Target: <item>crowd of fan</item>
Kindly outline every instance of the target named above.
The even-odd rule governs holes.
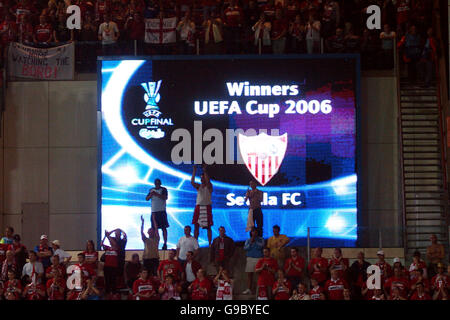
[[[71,263],[71,255],[62,249],[60,241],[54,239],[50,244],[47,235],[41,235],[39,244],[32,250],[28,251],[21,242],[20,235],[15,235],[12,227],[6,228],[6,235],[0,240],[0,293],[1,299],[12,300],[117,300],[121,299],[140,300],[233,300],[234,282],[232,261],[236,245],[227,235],[224,227],[219,227],[219,235],[209,247],[209,265],[215,267],[216,274],[207,275],[207,266],[197,262],[200,254],[197,239],[191,235],[190,225],[184,228],[185,235],[179,239],[176,250],[170,249],[166,260],[159,261],[159,235],[155,229],[150,228],[147,235],[144,231],[144,222],[142,218],[141,234],[145,247],[141,262],[138,254],[133,254],[131,261],[125,261],[126,233],[119,229],[106,233],[101,245],[104,252],[100,257],[92,240],[87,242],[85,251],[78,253],[76,263]],[[244,245],[247,258],[245,270],[248,276],[247,289],[241,294],[246,295],[253,293],[253,275],[257,273],[256,299],[265,300],[447,300],[450,284],[448,275],[450,268],[445,272],[443,245],[438,243],[435,235],[431,236],[431,244],[427,250],[428,266],[417,251],[409,268],[404,267],[399,258],[394,258],[392,267],[385,259],[383,250],[377,252],[378,260],[375,264],[380,268],[382,289],[367,289],[368,268],[371,264],[364,259],[364,253],[360,252],[351,266],[348,258],[343,258],[341,248],[336,248],[331,259],[322,258],[322,248],[315,249],[307,266],[297,247],[286,247],[290,240],[286,235],[280,234],[279,226],[273,226],[273,236],[265,240],[258,235],[258,230],[254,227]],[[79,283],[73,279],[75,274],[79,275]],[[289,249],[289,257],[284,256]],[[108,238],[109,246],[104,242]]]
[[[102,49],[93,50],[92,55],[133,54],[133,44],[129,40],[137,40],[144,54],[196,53],[196,38],[201,45],[201,52],[206,54],[274,53],[321,53],[321,39],[324,39],[324,52],[337,53],[362,53],[363,65],[382,68],[392,67],[394,39],[400,40],[407,32],[408,26],[415,25],[422,39],[426,39],[427,28],[431,26],[432,0],[348,0],[344,1],[322,0],[138,0],[0,0],[1,20],[0,31],[2,47],[13,41],[39,46],[47,46],[71,41],[102,42]],[[145,29],[145,18],[177,17],[177,43],[166,45],[144,45]],[[69,30],[66,26],[66,8],[72,4],[78,5],[81,9],[82,23],[81,30]],[[372,4],[377,4],[381,9],[382,30],[369,30],[366,26],[367,15],[366,8]],[[79,54],[91,58],[89,50],[79,50]]]

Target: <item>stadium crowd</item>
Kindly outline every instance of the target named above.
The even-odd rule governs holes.
[[[400,40],[405,36],[405,47],[415,51],[420,50],[419,59],[428,38],[427,29],[431,26],[432,0],[350,0],[343,1],[325,0],[49,0],[0,0],[0,28],[1,44],[4,49],[12,41],[40,47],[54,46],[71,41],[77,41],[77,56],[83,61],[95,60],[97,54],[109,55],[134,54],[134,39],[140,54],[191,54],[196,52],[196,40],[199,39],[199,52],[206,54],[280,53],[361,53],[363,66],[369,65],[373,68],[392,68],[394,39]],[[145,19],[177,17],[177,43],[153,44],[144,43],[146,28]],[[366,26],[367,15],[366,8],[372,4],[377,4],[381,9],[382,30],[369,30]],[[66,8],[73,3],[81,8],[81,30],[69,30],[66,26]],[[409,28],[414,25],[416,30],[412,33]]]
[[[106,231],[101,245],[104,252],[100,257],[92,240],[87,241],[85,250],[77,254],[77,261],[71,262],[71,255],[62,249],[60,241],[54,240],[50,242],[47,235],[41,235],[39,243],[31,250],[27,250],[12,227],[7,227],[5,235],[0,242],[0,299],[13,300],[117,300],[121,299],[140,300],[232,300],[236,294],[233,289],[234,283],[230,261],[235,253],[236,243],[227,235],[224,227],[219,227],[219,235],[209,246],[209,265],[215,267],[216,274],[207,275],[207,266],[197,262],[200,253],[197,239],[191,235],[191,226],[184,227],[185,235],[179,239],[176,250],[170,249],[166,260],[160,261],[158,249],[160,240],[157,229],[151,228],[144,232],[144,221],[142,217],[141,234],[145,247],[141,261],[138,254],[133,254],[131,261],[125,261],[126,234],[121,230]],[[342,256],[341,248],[335,248],[331,259],[322,258],[322,248],[315,248],[308,266],[296,247],[285,247],[290,241],[286,235],[280,234],[279,226],[273,226],[273,236],[265,240],[259,236],[257,228],[253,227],[243,247],[247,257],[245,271],[248,276],[248,288],[241,294],[248,295],[255,291],[257,300],[447,300],[450,284],[448,275],[450,271],[443,263],[445,254],[443,245],[438,243],[435,235],[431,235],[431,244],[427,250],[428,266],[417,250],[409,267],[403,266],[399,258],[393,259],[392,265],[386,261],[382,250],[377,252],[378,260],[375,264],[381,269],[382,290],[368,290],[366,283],[370,263],[366,261],[363,252],[359,253],[356,260],[350,266],[349,259]],[[68,281],[77,271],[81,281],[71,289],[67,288]],[[256,286],[252,283],[256,272]],[[109,246],[104,242],[108,238]]]

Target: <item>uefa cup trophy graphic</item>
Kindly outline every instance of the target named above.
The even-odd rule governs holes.
[[[146,110],[152,109],[159,110],[159,108],[157,104],[160,100],[160,96],[159,91],[161,84],[162,80],[157,81],[159,82],[155,82],[141,83],[141,86],[145,89],[146,93],[144,95],[144,101],[147,103]]]

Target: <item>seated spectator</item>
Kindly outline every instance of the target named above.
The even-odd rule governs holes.
[[[448,296],[448,291],[450,287],[450,285],[449,276],[444,274],[444,265],[440,262],[438,263],[437,264],[437,274],[432,278],[431,283],[431,288],[433,291],[433,300],[443,300],[444,296],[446,299]]]
[[[159,286],[159,293],[161,296],[161,300],[181,300],[180,294],[182,290],[182,288],[179,283],[174,281],[174,279],[173,275],[169,274],[165,277],[165,281]]]
[[[96,275],[97,271],[98,263],[98,253],[95,249],[95,246],[93,241],[92,240],[88,240],[86,244],[86,248],[84,252],[83,250],[84,258],[85,258],[83,264],[85,267],[91,270],[91,273]]]
[[[431,300],[431,299],[430,295],[426,292],[424,288],[424,284],[422,282],[418,282],[415,286],[416,288],[415,292],[412,295],[410,299],[411,300]]]
[[[101,300],[101,293],[100,289],[96,286],[94,279],[87,279],[85,288],[82,292],[80,296],[80,300]]]
[[[307,294],[306,287],[303,283],[299,283],[296,287],[297,288],[293,290],[292,295],[289,299],[290,300],[311,300],[311,299],[310,295]]]
[[[317,280],[319,285],[322,286],[324,285],[327,279],[327,273],[328,263],[327,259],[323,258],[322,255],[322,248],[319,247],[314,250],[313,258],[310,261],[308,267],[309,274],[311,279],[315,279]]]
[[[22,273],[22,277],[28,276],[33,282],[37,282],[41,281],[44,277],[44,268],[42,263],[36,260],[38,259],[36,252],[32,251],[29,251],[29,262],[24,265]]]
[[[351,266],[349,270],[349,278],[352,285],[352,295],[355,299],[359,300],[363,298],[361,294],[361,289],[362,291],[363,285],[367,279],[367,269],[370,265],[369,261],[368,263],[364,258],[364,254],[362,251],[357,254],[357,259]]]
[[[1,238],[0,243],[1,244],[5,244],[9,245],[13,244],[13,240],[14,228],[10,226],[8,226],[5,231],[5,236]]]
[[[223,37],[223,24],[221,19],[217,10],[213,10],[213,12],[204,19],[203,25],[205,38],[204,37],[205,49],[205,54],[218,54],[222,53]]]
[[[92,278],[96,278],[97,276],[97,269],[93,269],[91,265],[86,262],[86,258],[84,253],[78,253],[77,257],[78,261],[78,262],[74,265],[78,267],[87,279]]]
[[[333,269],[338,271],[338,277],[342,279],[347,280],[347,271],[349,267],[349,261],[347,258],[343,258],[342,254],[342,250],[339,248],[335,248],[334,251],[332,258],[330,259],[328,263],[330,273]]]
[[[188,290],[191,294],[191,300],[209,300],[212,290],[212,284],[210,280],[206,277],[206,271],[203,269],[199,269],[197,273],[197,277],[193,283],[188,287]]]
[[[343,292],[343,300],[347,300],[347,301],[351,300],[351,296],[350,291],[349,289],[345,288]]]
[[[380,289],[374,289],[373,291],[373,295],[367,300],[385,300],[385,297],[382,290]],[[405,300],[404,298],[403,300]]]
[[[66,267],[65,269],[64,265],[60,264],[59,256],[57,255],[55,255],[51,257],[51,262],[52,264],[48,267],[47,267],[45,271],[45,275],[46,279],[50,279],[53,278],[57,270],[58,271],[64,276],[66,275]]]
[[[22,269],[26,262],[26,260],[28,256],[28,252],[26,248],[22,243],[21,245],[21,240],[20,235],[16,234],[13,238],[13,242],[12,244],[8,246],[8,251],[9,250],[13,251],[19,274],[20,274]]]
[[[409,272],[402,264],[399,258],[398,257],[393,259],[393,267],[399,267],[403,275],[404,276],[408,278],[409,278]]]
[[[219,237],[214,239],[210,248],[210,261],[215,264],[217,271],[221,267],[226,270],[230,271],[230,261],[234,253],[235,248],[235,244],[233,240],[229,237],[226,234],[225,228],[222,225],[219,229]]]
[[[380,268],[381,279],[381,283],[384,283],[387,278],[391,277],[392,271],[392,269],[389,263],[386,262],[385,259],[384,251],[380,250],[377,252],[378,260],[375,264],[376,265]]]
[[[54,42],[59,43],[61,43],[70,42],[74,40],[74,30],[72,29],[69,30],[67,27],[67,18],[65,14],[61,12],[58,16],[58,20],[54,27],[53,32],[53,34]]]
[[[290,283],[291,288],[297,288],[297,286],[300,282],[302,278],[305,265],[305,261],[302,257],[298,255],[298,248],[291,248],[290,251],[291,257],[285,260],[284,269],[287,278]]]
[[[319,283],[316,278],[311,278],[311,288],[309,292],[309,297],[310,295],[311,300],[326,300],[326,296],[325,296],[323,288],[319,285]]]
[[[194,258],[197,253],[199,248],[198,241],[196,238],[191,235],[191,227],[189,226],[185,226],[184,231],[184,236],[182,236],[179,240],[177,244],[176,256],[179,263],[181,264],[187,259],[186,256],[188,251],[192,251],[194,254]]]
[[[8,271],[12,270],[13,271],[15,272],[17,278],[20,274],[20,272],[15,261],[14,257],[14,253],[10,250],[9,250],[7,251],[6,252],[6,258],[1,265],[1,271],[0,280],[3,281],[7,281],[8,279]]]
[[[427,293],[430,292],[430,285],[428,279],[424,278],[423,275],[423,269],[418,269],[416,268],[411,271],[409,286],[410,290],[409,295],[410,296],[413,294],[416,289],[416,287],[417,283],[421,282],[424,288]]]
[[[159,299],[157,290],[157,286],[151,277],[149,277],[149,273],[147,269],[143,269],[140,274],[140,276],[133,284],[133,296],[135,300],[155,300]]]
[[[35,282],[31,279],[33,278],[26,277],[25,284],[22,294],[22,297],[26,300],[45,300],[46,296],[46,289],[45,285],[40,282],[41,281]]]
[[[20,300],[21,295],[22,291],[22,287],[21,282],[17,279],[14,271],[9,269],[8,274],[8,279],[4,285],[3,293],[6,300]]]
[[[245,271],[247,274],[247,289],[241,294],[251,294],[252,290],[253,279],[253,275],[255,271],[255,267],[260,258],[263,256],[262,250],[264,246],[264,239],[259,236],[258,230],[253,226],[250,232],[250,239],[247,239],[244,245],[244,251],[246,251],[246,264]]]
[[[385,282],[384,284],[384,288],[385,296],[389,298],[391,294],[393,286],[394,287],[398,287],[400,291],[400,295],[405,298],[408,296],[409,286],[409,282],[407,278],[402,275],[400,268],[396,267],[398,268],[394,268],[394,272],[393,276],[388,278]]]
[[[46,268],[51,264],[50,258],[53,256],[53,249],[49,247],[48,242],[48,236],[46,235],[41,235],[40,240],[40,245],[36,246],[34,250],[37,255],[38,259],[38,261],[42,263],[43,267]]]
[[[329,37],[326,41],[325,44],[326,44],[327,52],[332,53],[343,53],[345,50],[345,40],[342,28],[337,28],[334,36]]]
[[[272,48],[271,45],[271,22],[267,20],[264,13],[261,13],[260,19],[257,21],[255,25],[253,25],[252,29],[254,32],[254,45],[257,46],[259,45],[259,41],[261,41],[262,51],[262,53],[271,53]]]
[[[267,246],[270,250],[271,256],[273,258],[277,261],[278,268],[283,268],[284,266],[285,252],[285,246],[289,243],[289,239],[286,235],[282,234],[280,234],[280,228],[278,225],[274,225],[273,228],[273,236],[268,239],[267,242]]]
[[[272,23],[271,34],[272,48],[274,54],[281,54],[285,53],[286,43],[286,37],[288,30],[288,24],[283,15],[283,12],[281,8],[277,8],[275,12],[275,18]]]
[[[41,15],[39,19],[39,24],[35,26],[34,31],[34,42],[35,44],[47,46],[48,45],[53,41],[53,28],[50,23],[47,22],[47,17],[43,15]]]
[[[331,279],[327,280],[324,287],[324,290],[327,294],[327,296],[329,300],[344,300],[344,289],[348,289],[348,285],[346,281],[338,276],[340,275],[339,271],[340,270],[334,269],[330,271],[331,275]]]
[[[306,37],[307,53],[310,54],[316,53],[320,53],[321,24],[319,20],[316,18],[314,14],[310,13],[308,23],[307,21],[306,28]]]
[[[124,278],[126,285],[131,289],[135,280],[137,280],[142,269],[143,268],[141,263],[139,259],[139,255],[136,253],[132,255],[132,257],[131,261],[125,263]]]
[[[275,281],[275,273],[278,269],[278,264],[276,260],[270,255],[270,250],[267,246],[263,250],[263,257],[259,259],[255,266],[255,271],[258,275],[257,288],[256,295],[258,300],[267,300],[271,298],[272,288]]]
[[[229,278],[228,272],[227,269],[225,269],[221,267],[220,266],[217,274],[213,281],[215,286],[217,287],[216,296],[216,300],[233,300],[233,280]]]
[[[427,276],[426,264],[425,261],[421,259],[421,255],[419,251],[415,251],[413,255],[413,261],[410,266],[409,268],[409,272],[410,272],[416,269],[422,269],[423,271],[423,276],[426,280]],[[411,280],[413,277],[412,273],[410,276]]]
[[[81,300],[81,296],[82,294],[85,290],[87,286],[87,279],[82,271],[80,274],[81,277],[80,286],[74,286],[73,289],[68,290],[66,295],[66,299],[69,300]]]
[[[159,253],[158,249],[159,245],[159,234],[156,229],[150,228],[148,230],[148,238],[144,232],[144,219],[141,215],[141,238],[144,243],[143,262],[144,267],[148,270],[151,276],[157,276],[157,272],[159,264]]]
[[[438,264],[442,262],[445,256],[445,249],[443,245],[439,243],[438,244],[437,236],[433,233],[430,237],[431,245],[427,247],[427,251],[426,256],[429,263],[428,269],[430,277],[433,277],[434,274],[436,274],[436,268]]]
[[[62,248],[61,250],[61,245],[59,240],[54,240],[52,241],[53,255],[59,256],[59,259],[60,263],[66,266],[70,261],[71,259],[71,255],[63,250]]]
[[[290,299],[290,295],[291,287],[289,281],[285,278],[283,270],[279,269],[278,268],[277,275],[277,279],[274,283],[272,287],[272,294],[274,298],[274,300],[288,300]]]
[[[179,262],[180,261],[175,260],[176,250],[172,249],[169,252],[168,259],[166,260],[161,261],[158,268],[158,274],[161,282],[163,282],[165,278],[168,274],[172,274],[174,278],[175,282],[181,279],[182,268]]]
[[[65,300],[66,281],[63,276],[63,275],[60,270],[56,269],[53,273],[53,277],[48,280],[47,281],[46,285],[48,300]]]
[[[194,38],[195,30],[195,23],[191,20],[191,16],[190,11],[186,11],[184,18],[178,23],[177,30],[179,34],[179,48],[180,48],[179,52],[182,54],[193,54],[195,50],[195,36]]]
[[[365,300],[370,300],[375,294],[375,290],[377,289],[369,289],[367,286],[367,281],[363,282],[361,289],[361,295],[364,301]],[[382,287],[382,282],[381,285]]]

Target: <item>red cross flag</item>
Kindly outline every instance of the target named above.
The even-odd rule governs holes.
[[[176,41],[176,33],[177,17],[172,18],[156,19],[145,19],[145,42],[148,43],[158,44],[175,43]]]

